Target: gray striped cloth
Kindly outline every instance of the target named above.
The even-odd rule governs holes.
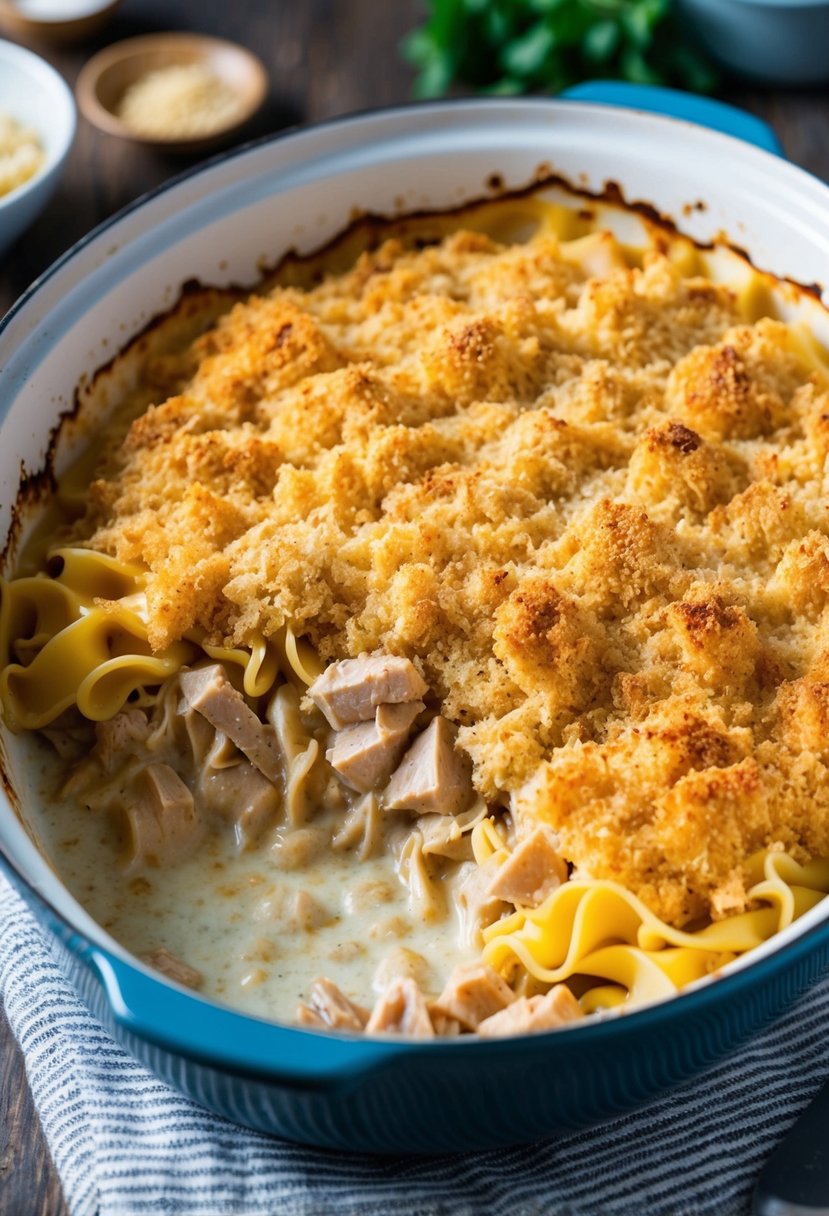
[[[53,960],[47,944],[22,901],[0,877],[0,996],[24,1054],[33,1095],[72,1216],[139,1216],[162,1213],[182,1216],[482,1216],[741,1216],[748,1213],[754,1179],[765,1158],[829,1073],[829,980],[816,989],[771,1030],[758,1037],[725,1064],[645,1110],[592,1130],[525,1147],[451,1158],[401,1159],[339,1155],[284,1143],[238,1127],[195,1106],[128,1057],[80,1003]]]

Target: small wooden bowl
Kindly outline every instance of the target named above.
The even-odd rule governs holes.
[[[72,4],[66,3],[67,15],[48,17],[35,15],[11,0],[0,0],[0,29],[19,37],[61,44],[83,41],[100,31],[108,22],[120,4],[122,0],[99,0],[96,4],[91,1],[79,15],[71,16]]]
[[[94,56],[82,69],[76,85],[76,95],[81,111],[90,123],[107,133],[167,152],[198,153],[224,144],[250,120],[263,104],[268,92],[268,78],[263,64],[251,51],[230,41],[197,34],[163,33],[132,38],[111,45]],[[117,115],[116,110],[127,89],[149,73],[165,67],[201,64],[239,96],[239,108],[232,121],[201,136],[171,134],[168,138],[141,134],[131,129]]]

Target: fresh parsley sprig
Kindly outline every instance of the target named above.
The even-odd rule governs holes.
[[[488,93],[558,92],[577,81],[599,76],[646,84],[675,84],[698,92],[710,92],[718,81],[713,67],[685,40],[679,28],[671,0],[428,0],[428,20],[404,39],[403,54],[418,70],[413,92],[421,98],[443,95],[454,82]]]

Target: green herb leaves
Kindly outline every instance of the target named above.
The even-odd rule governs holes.
[[[488,93],[557,92],[580,80],[598,76],[649,84],[672,84],[707,93],[716,85],[716,75],[708,63],[684,40],[673,13],[671,0],[429,0],[428,20],[404,40],[403,55],[419,69],[414,89],[419,98],[443,95],[454,81]]]

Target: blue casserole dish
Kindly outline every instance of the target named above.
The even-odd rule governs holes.
[[[216,159],[142,200],[83,240],[37,282],[0,325],[0,536],[11,529],[22,466],[31,474],[43,467],[51,432],[75,385],[174,300],[183,281],[255,282],[260,258],[271,262],[292,245],[302,251],[317,248],[342,228],[355,207],[382,214],[452,206],[482,196],[495,175],[511,189],[527,185],[542,168],[597,192],[612,179],[630,200],[645,200],[701,241],[725,230],[765,269],[803,282],[829,279],[829,189],[772,154],[776,145],[763,128],[742,127],[768,150],[649,111],[676,104],[670,96],[637,94],[638,110],[610,108],[620,97],[612,90],[595,101],[475,101],[407,108],[351,118],[259,143]],[[165,1080],[203,1104],[243,1124],[319,1147],[380,1152],[464,1151],[526,1141],[609,1118],[656,1096],[707,1067],[780,1013],[823,974],[829,960],[829,907],[820,906],[732,969],[660,1005],[550,1033],[513,1039],[412,1042],[324,1034],[272,1024],[208,1002],[168,982],[125,953],[72,899],[38,851],[24,825],[35,794],[20,740],[3,735],[2,760],[7,794],[0,809],[2,867],[50,937],[60,961],[87,1004],[121,1043]],[[714,115],[721,128],[732,122],[726,110]]]

